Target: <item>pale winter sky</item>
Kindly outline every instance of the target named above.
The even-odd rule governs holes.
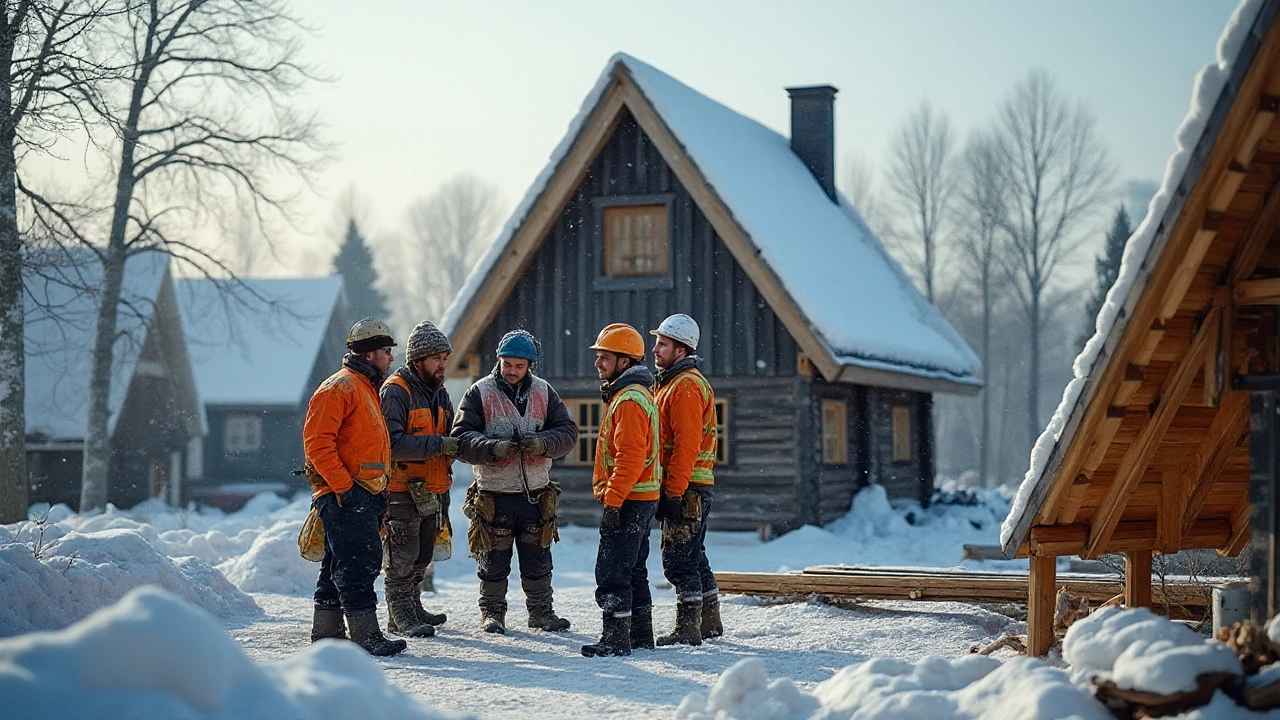
[[[850,157],[858,155],[881,171],[895,127],[925,98],[947,113],[960,134],[989,121],[1010,90],[1035,66],[1047,70],[1067,94],[1088,104],[1116,163],[1118,181],[1159,181],[1173,146],[1172,135],[1187,110],[1195,74],[1214,57],[1216,42],[1236,3],[1231,0],[1180,2],[1083,0],[1070,2],[813,1],[615,2],[560,0],[553,2],[473,2],[371,1],[358,8],[336,0],[296,0],[294,10],[316,30],[307,42],[307,58],[334,81],[311,89],[305,103],[322,114],[337,155],[305,207],[306,226],[284,243],[293,261],[278,273],[325,272],[338,239],[333,207],[347,187],[363,198],[371,237],[386,236],[402,228],[407,207],[455,174],[470,173],[499,187],[505,216],[539,173],[610,56],[619,50],[632,54],[745,115],[789,135],[788,86],[825,83],[837,86],[837,163],[842,182]]]

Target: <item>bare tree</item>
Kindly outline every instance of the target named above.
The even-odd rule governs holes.
[[[494,186],[470,175],[460,175],[447,180],[430,196],[413,203],[408,213],[415,265],[412,271],[431,318],[438,319],[462,285],[480,255],[493,240],[500,221],[499,194]]]
[[[0,523],[12,523],[26,518],[28,499],[28,482],[25,454],[25,367],[23,257],[24,234],[19,204],[23,194],[19,171],[22,158],[44,153],[63,136],[83,132],[86,112],[91,112],[96,83],[111,71],[91,59],[93,33],[100,22],[118,10],[117,4],[101,0],[5,0],[0,18],[0,235]]]
[[[938,268],[942,234],[955,184],[952,165],[954,143],[948,118],[925,101],[911,113],[895,134],[888,178],[888,189],[903,221],[896,229],[893,238],[908,267],[922,279],[926,296],[932,304],[935,299],[936,272]]]
[[[1105,198],[1114,172],[1106,150],[1095,133],[1093,116],[1082,104],[1068,101],[1045,71],[1035,70],[1017,86],[1001,107],[996,134],[1007,194],[1004,226],[1012,251],[1005,254],[1015,294],[1026,316],[1030,349],[1028,411],[1030,438],[1037,437],[1040,427],[1040,384],[1042,328],[1045,318],[1045,296],[1063,262],[1069,260],[1087,237],[1085,223]]]
[[[862,155],[850,155],[847,160],[843,190],[846,197],[857,210],[870,229],[882,240],[888,238],[891,233],[888,215],[885,211],[883,197],[875,181],[875,167]]]
[[[108,239],[98,250],[103,265],[101,299],[92,358],[81,511],[105,505],[110,451],[108,398],[123,274],[128,257],[159,248],[204,273],[225,276],[230,270],[222,259],[200,249],[185,232],[220,204],[237,203],[263,218],[283,211],[291,197],[281,189],[290,177],[306,178],[319,149],[312,119],[294,113],[287,100],[311,75],[298,61],[297,21],[286,12],[282,0],[144,0],[133,7],[120,27],[120,53],[131,59],[129,75],[108,115],[115,132],[115,179]]]
[[[981,409],[978,470],[980,479],[986,484],[991,484],[991,375],[993,314],[998,296],[998,283],[1006,275],[998,260],[1003,236],[1005,191],[1002,185],[1003,176],[999,151],[993,139],[985,135],[977,134],[970,138],[960,159],[956,204],[957,247],[961,266],[961,275],[974,285],[980,307],[979,350],[982,361],[983,390],[981,394]]]

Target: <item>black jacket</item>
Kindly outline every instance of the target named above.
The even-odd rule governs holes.
[[[472,464],[494,463],[493,448],[502,438],[490,438],[485,435],[485,416],[480,391],[474,383],[463,396],[451,433],[460,440],[459,460]],[[547,413],[542,430],[534,435],[548,442],[547,457],[558,458],[568,454],[577,442],[578,428],[554,388],[549,386]],[[498,386],[516,406],[517,410],[523,414],[532,382],[533,374],[529,372],[519,385],[513,388],[494,370]]]

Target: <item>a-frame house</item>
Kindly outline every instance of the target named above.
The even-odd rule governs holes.
[[[1077,375],[1032,455],[1032,464],[1003,527],[1001,541],[1006,555],[1030,556],[1028,653],[1043,654],[1052,646],[1056,557],[1123,553],[1126,559],[1125,602],[1127,606],[1152,606],[1152,554],[1209,548],[1233,557],[1254,540],[1254,560],[1274,569],[1276,415],[1275,391],[1280,389],[1280,237],[1280,121],[1280,26],[1276,22],[1278,2],[1242,6],[1222,38],[1219,63],[1203,72],[1163,187],[1126,250],[1120,276],[1098,323],[1098,332],[1077,361]],[[1275,573],[1265,567],[1257,597],[1266,616],[1274,613]],[[1251,503],[1251,462],[1255,494]]]
[[[703,328],[698,354],[718,396],[720,431],[715,527],[779,532],[808,523],[823,523],[846,512],[853,494],[868,483],[884,484],[890,496],[928,501],[933,483],[932,392],[976,393],[980,387],[975,353],[923,297],[834,186],[834,87],[791,88],[792,134],[790,139],[704,96],[643,62],[621,54],[610,60],[560,146],[441,321],[455,346],[454,375],[475,377],[490,370],[499,337],[521,326],[541,339],[544,354],[537,371],[557,388],[581,429],[580,447],[557,464],[555,475],[565,488],[560,514],[572,522],[595,522],[599,509],[590,497],[590,474],[601,405],[590,345],[605,324],[626,321],[646,334],[670,313],[688,312]]]

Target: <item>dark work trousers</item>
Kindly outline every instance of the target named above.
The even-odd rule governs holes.
[[[387,502],[382,494],[373,494],[357,484],[345,495],[340,506],[335,493],[323,495],[313,501],[319,512],[325,535],[325,547],[314,597],[316,607],[340,608],[351,614],[358,615],[374,611],[377,605],[374,583],[378,575],[382,558],[380,528]]]
[[[541,513],[537,494],[531,504],[524,493],[494,494],[495,512],[493,526],[495,533],[494,544],[495,548],[478,560],[477,574],[480,580],[494,582],[505,580],[510,574],[513,549],[518,556],[520,577],[527,580],[537,580],[549,576],[553,570],[551,549],[540,547]]]
[[[443,504],[440,500],[448,495],[435,495],[434,507],[428,508],[428,514],[423,517],[409,492],[388,492],[387,532],[383,542],[383,568],[386,586],[419,583],[433,557],[437,530],[437,524]]]
[[[620,508],[620,528],[613,530],[600,529],[600,541],[595,570],[597,588],[595,595],[597,603],[602,610],[615,616],[629,616],[634,608],[648,608],[652,606],[647,570],[650,526],[656,510],[657,500],[645,501],[625,500]]]
[[[712,488],[690,484],[688,491],[698,493],[701,503],[701,519],[695,531],[686,542],[673,542],[664,537],[661,552],[664,574],[676,590],[677,602],[700,602],[705,595],[718,593],[718,587],[705,552],[705,540],[708,516],[712,501]]]

